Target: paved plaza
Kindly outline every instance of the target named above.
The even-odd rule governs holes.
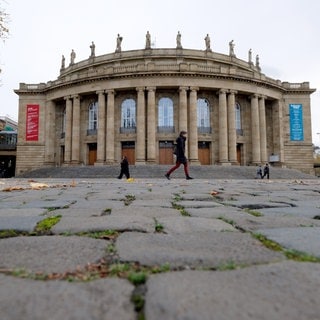
[[[203,179],[186,180],[178,176],[168,180],[164,178],[134,178],[129,181],[112,178],[93,179],[79,178],[24,178],[0,179],[0,320],[74,320],[130,320],[140,319],[151,320],[244,320],[248,319],[261,320],[312,320],[320,319],[320,183],[318,179]]]

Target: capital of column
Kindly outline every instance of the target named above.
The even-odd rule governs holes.
[[[199,87],[190,87],[190,90],[193,91],[198,91],[199,89]]]
[[[144,87],[136,87],[136,91],[138,92],[145,91],[146,88]]]
[[[229,94],[234,94],[234,95],[238,93],[238,91],[230,89],[229,91],[228,89]]]
[[[222,89],[224,88],[220,89],[217,93],[219,95],[221,94],[225,94],[229,91],[226,89]]]
[[[156,87],[146,87],[146,89],[148,92],[152,92],[156,90]]]
[[[73,97],[70,95],[69,96],[65,96],[64,99],[65,100],[69,100]]]
[[[96,91],[96,94],[100,95],[98,94],[104,94],[105,92],[105,90],[97,90],[99,91]]]
[[[115,90],[113,89],[109,89],[105,90],[105,93],[109,95],[111,95],[115,94]]]
[[[251,95],[248,97],[251,99],[258,99],[259,97],[259,95],[255,93]]]
[[[183,87],[179,87],[179,91],[182,92],[184,92],[188,90],[190,88],[186,87],[182,86]]]

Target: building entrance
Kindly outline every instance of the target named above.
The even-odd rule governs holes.
[[[95,143],[89,143],[88,146],[88,165],[94,165],[95,161],[96,163],[97,157],[97,144]]]
[[[198,158],[201,165],[210,165],[210,142],[201,141],[203,142],[198,142]]]
[[[160,141],[159,144],[159,164],[173,164],[174,160],[173,151],[174,146],[173,141]]]
[[[126,156],[130,165],[134,165],[135,163],[135,142],[133,141],[125,141],[127,142],[122,142],[122,156]]]

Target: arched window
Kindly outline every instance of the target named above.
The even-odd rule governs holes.
[[[197,120],[198,132],[201,133],[209,133],[211,132],[210,119],[210,105],[207,99],[201,98],[200,97],[197,101]]]
[[[121,107],[121,132],[135,131],[136,127],[136,104],[135,100],[131,99],[126,99],[122,102]]]
[[[241,116],[241,107],[239,103],[237,102],[235,106],[235,122],[236,130],[238,135],[242,135],[242,131]]]
[[[88,129],[91,133],[95,133],[95,132],[97,129],[98,123],[97,116],[98,102],[92,102],[89,104],[88,111]]]
[[[173,103],[172,99],[164,97],[159,100],[158,105],[158,131],[161,132],[174,132],[173,117]]]

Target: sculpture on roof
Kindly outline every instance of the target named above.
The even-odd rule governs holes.
[[[146,38],[145,50],[146,49],[151,49],[151,36],[149,32],[150,31],[147,31]]]
[[[205,40],[206,51],[212,51],[210,45],[211,47],[211,41],[209,35],[210,34],[207,34],[204,40]]]
[[[73,65],[75,61],[76,55],[75,51],[72,49],[70,56],[70,65]]]
[[[121,52],[121,44],[123,39],[118,33],[117,37],[116,46],[116,51],[114,52]]]
[[[179,49],[182,49],[181,39],[181,35],[179,31],[178,30],[177,38],[176,36],[176,41],[177,47],[175,48]]]
[[[92,58],[95,57],[95,45],[93,41],[92,42],[91,46],[90,44],[91,53],[90,57]]]
[[[234,48],[235,47],[234,40],[231,40],[229,43],[229,54],[231,57],[235,57]]]

